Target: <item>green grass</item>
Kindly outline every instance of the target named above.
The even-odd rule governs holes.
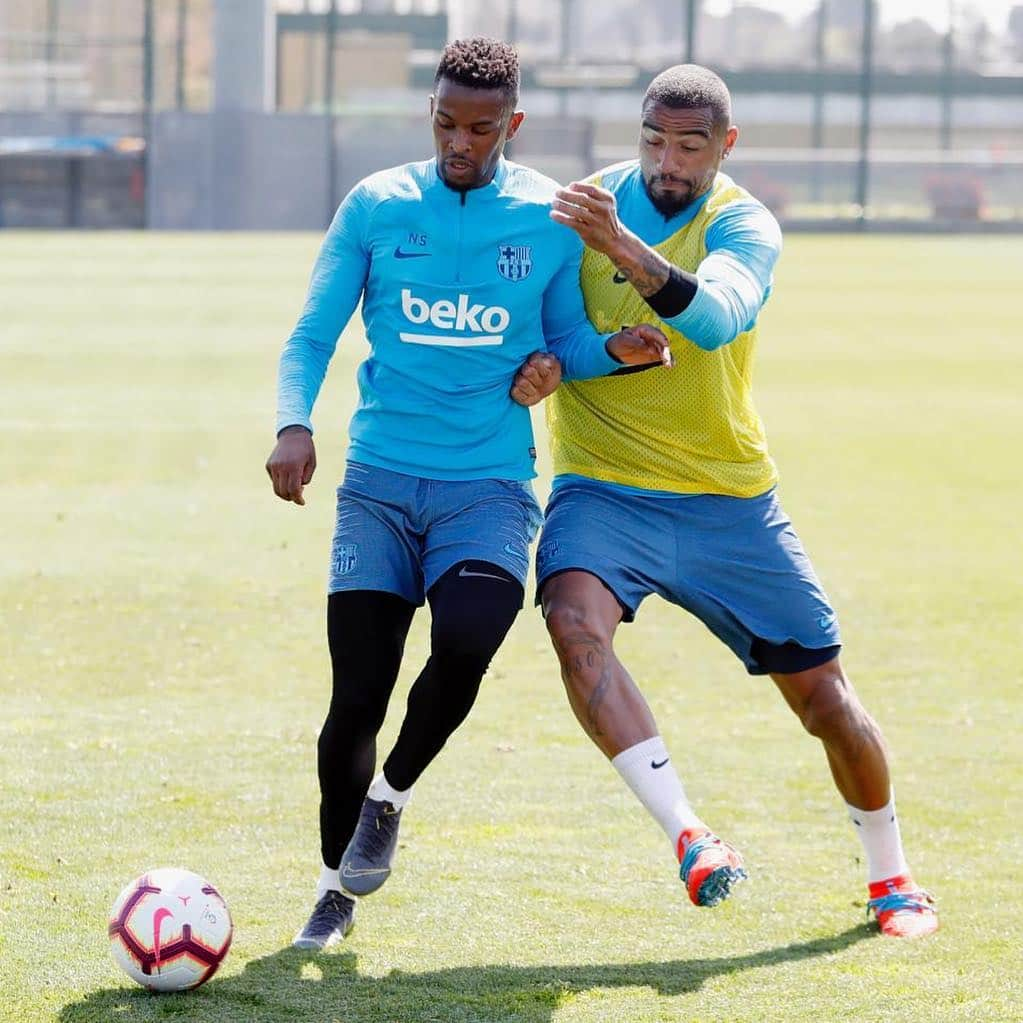
[[[698,624],[656,599],[621,633],[619,649],[649,697],[694,801],[707,820],[745,852],[753,879],[735,899],[710,913],[686,903],[665,841],[571,719],[538,614],[525,610],[495,662],[473,715],[421,782],[406,818],[398,870],[386,888],[360,906],[357,928],[340,953],[315,960],[286,948],[306,912],[318,862],[314,746],[329,687],[322,628],[322,587],[360,340],[349,330],[317,407],[320,466],[304,510],[274,499],[262,468],[272,440],[276,356],[299,308],[317,240],[310,236],[4,235],[0,236],[0,516],[0,1019],[15,1021],[530,1021],[1007,1021],[1023,1020],[1021,856],[1021,502],[1023,244],[1018,239],[791,237],[763,323],[757,394],[783,478],[782,494],[842,617],[847,665],[891,745],[905,840],[915,872],[942,902],[943,931],[924,943],[885,942],[865,925],[860,851],[817,749],[764,679],[752,679]],[[235,945],[220,975],[192,995],[152,997],[130,983],[108,957],[105,912],[124,883],[152,865],[187,865],[218,884],[235,916]],[[381,743],[394,738],[408,684],[425,657],[426,619],[419,618]]]

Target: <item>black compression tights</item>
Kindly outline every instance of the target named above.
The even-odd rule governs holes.
[[[320,822],[322,859],[328,867],[336,867],[357,823],[359,811],[375,769],[377,738],[397,676],[415,606],[394,594],[371,591],[350,591],[331,594],[328,600],[328,635],[333,671],[333,689],[330,707],[318,741],[318,769],[321,793]],[[439,578],[428,594],[432,615],[430,658],[409,692],[406,715],[394,747],[383,766],[389,783],[399,790],[411,787],[470,711],[486,669],[522,605],[524,588],[504,569],[486,562],[463,560]]]

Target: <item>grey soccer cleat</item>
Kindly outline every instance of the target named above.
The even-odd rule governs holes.
[[[341,941],[353,927],[355,904],[354,900],[335,890],[328,890],[319,899],[306,925],[293,941],[294,947],[312,951],[327,949]]]
[[[343,855],[340,867],[340,878],[343,888],[353,894],[361,896],[369,894],[380,888],[388,878],[396,850],[401,811],[386,801],[378,801],[367,797],[364,801],[356,830]]]

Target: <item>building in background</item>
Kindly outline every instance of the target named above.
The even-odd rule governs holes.
[[[0,226],[142,226],[173,228],[320,228],[350,184],[367,172],[430,152],[424,102],[441,46],[458,35],[489,34],[513,40],[522,54],[524,103],[530,115],[512,154],[564,180],[634,152],[636,111],[645,81],[667,64],[691,59],[714,66],[730,81],[743,138],[730,169],[793,227],[1023,227],[1023,3],[953,0],[924,6],[902,0],[637,0],[625,6],[615,0],[295,0],[37,0],[0,6]]]

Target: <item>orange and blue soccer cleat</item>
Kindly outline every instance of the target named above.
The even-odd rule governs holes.
[[[935,901],[929,893],[918,887],[909,875],[905,874],[868,884],[869,898],[866,913],[874,912],[882,934],[893,937],[913,938],[925,936],[938,930],[939,922]]]
[[[732,887],[747,878],[741,855],[732,847],[707,830],[690,829],[681,834],[678,841],[677,852],[680,863],[680,876],[686,887],[691,902],[698,907],[713,907],[730,896]]]

